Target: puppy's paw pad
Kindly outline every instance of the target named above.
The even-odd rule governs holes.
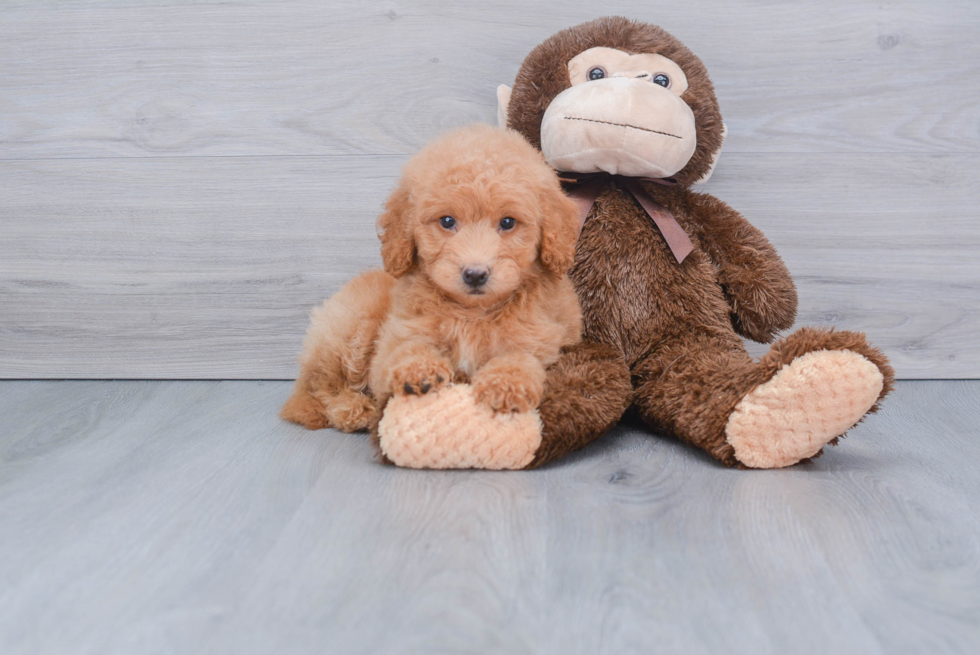
[[[451,381],[453,372],[448,362],[443,360],[432,358],[413,358],[399,365],[392,370],[389,377],[389,386],[396,395],[423,395],[440,388]]]

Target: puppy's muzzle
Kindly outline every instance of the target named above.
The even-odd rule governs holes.
[[[477,291],[486,284],[490,276],[490,272],[488,268],[483,266],[467,266],[462,271],[461,276],[465,284],[473,291]]]

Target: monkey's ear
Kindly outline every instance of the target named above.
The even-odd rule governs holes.
[[[542,194],[541,207],[542,214],[540,259],[547,268],[557,275],[563,275],[572,267],[581,226],[580,221],[580,211],[578,205],[564,194],[558,185]]]
[[[385,271],[397,278],[402,276],[411,269],[415,261],[416,247],[410,223],[410,194],[404,186],[399,186],[388,199],[385,205],[385,210],[377,220],[377,232],[382,244],[381,252]]]
[[[711,177],[719,159],[725,138],[727,135],[727,126],[722,122],[721,143],[718,148],[713,154],[711,164],[707,172],[700,178],[692,184],[705,184]]]
[[[502,84],[497,87],[497,101],[498,99],[497,116],[498,126],[505,129],[507,125],[507,118],[512,89],[508,86]]]

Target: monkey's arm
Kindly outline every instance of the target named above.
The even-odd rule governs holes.
[[[731,207],[711,195],[690,193],[688,197],[688,208],[697,228],[702,246],[719,271],[719,278],[731,307],[731,317],[734,328],[740,335],[761,343],[771,343],[779,330],[791,328],[795,320],[797,309],[797,293],[792,277],[778,254],[762,233]]]

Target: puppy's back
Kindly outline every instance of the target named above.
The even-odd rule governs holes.
[[[333,296],[311,312],[311,323],[306,336],[300,358],[300,373],[291,395],[280,412],[281,418],[315,429],[332,427],[348,431],[365,429],[378,409],[366,393],[368,371],[374,352],[377,334],[389,311],[394,278],[382,271],[374,270],[358,275]]]
[[[361,392],[366,386],[368,369],[378,331],[388,314],[391,302],[391,291],[396,279],[381,270],[371,270],[359,275],[346,284],[333,296],[311,312],[311,321],[301,353],[301,366],[318,372],[324,377],[319,388],[335,392],[346,386]]]

